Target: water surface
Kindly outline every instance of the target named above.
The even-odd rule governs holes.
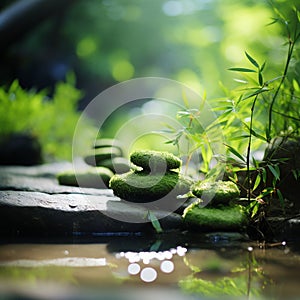
[[[234,234],[213,234],[209,235],[168,233],[154,237],[139,235],[135,236],[87,237],[71,237],[64,239],[15,239],[3,240],[0,246],[0,299],[18,299],[22,298],[31,299],[146,299],[154,297],[180,299],[204,299],[225,297],[229,299],[300,299],[300,251],[299,243],[295,241],[281,241],[277,243],[267,244],[242,240]]]

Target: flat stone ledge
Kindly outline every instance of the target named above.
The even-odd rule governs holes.
[[[63,194],[57,194],[53,195],[37,192],[11,191],[0,191],[0,233],[6,235],[71,235],[80,233],[85,234],[99,233],[138,232],[153,232],[154,230],[151,224],[147,219],[147,210],[141,206],[130,205],[116,197],[107,195]],[[160,220],[163,229],[168,230],[180,229],[182,225],[181,216],[174,213],[171,213]],[[159,218],[166,213],[158,211],[154,213]],[[124,219],[124,215],[129,222],[119,221]]]
[[[145,207],[124,201],[113,195],[113,191],[109,189],[82,188],[59,185],[55,176],[57,172],[72,168],[72,164],[66,162],[32,167],[0,167],[0,235],[16,235],[55,236],[79,234],[106,233],[116,233],[127,232],[131,233],[142,232],[154,232],[154,228],[147,218],[148,211]],[[163,230],[179,230],[182,225],[181,215],[174,213],[168,214],[162,211],[153,212],[160,221]]]

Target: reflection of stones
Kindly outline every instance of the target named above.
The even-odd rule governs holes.
[[[209,205],[228,204],[232,200],[239,197],[240,192],[236,184],[232,182],[228,181],[222,181],[212,182],[204,181],[198,183],[194,185],[192,189],[192,193],[197,197],[203,199],[201,200],[206,200],[203,198],[209,198],[210,202]]]
[[[140,171],[132,170],[123,174],[113,176],[110,182],[110,186],[113,190],[115,195],[128,201],[141,203],[154,201],[162,198],[166,196],[176,198],[176,196],[187,193],[190,189],[191,181],[180,173],[179,175],[179,168],[182,162],[178,158],[171,154],[166,152],[150,151],[135,151],[130,157],[131,162],[144,169]],[[177,169],[177,171],[171,170],[172,169]]]
[[[248,223],[248,215],[244,207],[236,204],[230,204],[230,201],[239,197],[239,188],[232,182],[219,181],[215,182],[200,182],[193,186],[192,193],[199,197],[198,201],[190,205],[184,210],[183,217],[185,223],[188,228],[205,231],[244,231]],[[205,197],[213,198],[206,207],[203,207],[201,196],[206,201]]]
[[[23,134],[19,133],[20,134],[13,134],[5,138],[2,138],[0,144],[0,165],[22,165],[27,166],[39,164],[42,162],[42,150],[37,138],[27,134]]]
[[[72,171],[68,171],[62,172],[57,174],[57,177],[59,184],[64,185],[73,186],[77,186],[91,188],[104,188],[108,187],[110,178],[113,176],[113,172],[109,169],[104,167],[98,167],[94,168],[91,168],[83,172],[77,172],[76,174]]]

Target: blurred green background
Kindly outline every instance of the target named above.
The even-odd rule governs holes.
[[[0,85],[7,89],[16,78],[24,90],[34,89],[38,93],[43,90],[50,98],[55,94],[55,87],[57,83],[64,80],[71,71],[76,77],[76,88],[83,92],[76,103],[74,112],[82,109],[99,93],[108,87],[122,81],[144,76],[165,77],[185,83],[201,95],[205,94],[208,99],[217,98],[224,95],[220,83],[231,90],[239,84],[233,80],[236,76],[227,69],[234,66],[247,66],[244,51],[248,52],[261,62],[267,60],[267,70],[265,76],[271,78],[281,74],[286,52],[285,44],[281,27],[275,24],[269,26],[274,15],[269,0],[152,0],[79,0],[53,1],[41,0],[5,1],[0,2],[0,54]],[[293,6],[300,6],[297,0],[275,0],[271,1],[283,15]]]

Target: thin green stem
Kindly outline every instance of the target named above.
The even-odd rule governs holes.
[[[273,107],[275,103],[275,101],[284,82],[285,78],[286,78],[290,63],[294,49],[295,44],[298,39],[300,36],[298,33],[297,35],[297,25],[296,27],[294,36],[294,40],[293,41],[289,35],[288,39],[289,37],[289,44],[287,58],[284,70],[283,75],[279,84],[275,92],[270,105],[269,109],[268,128],[267,139],[269,143],[271,139],[272,119]]]
[[[250,156],[251,150],[252,136],[253,120],[255,105],[258,98],[258,95],[256,95],[253,101],[251,108],[250,122],[249,131],[250,129],[248,143],[246,160],[247,174],[247,187],[248,191],[247,192],[247,196],[249,204],[250,204],[251,196],[251,185],[250,166]]]

